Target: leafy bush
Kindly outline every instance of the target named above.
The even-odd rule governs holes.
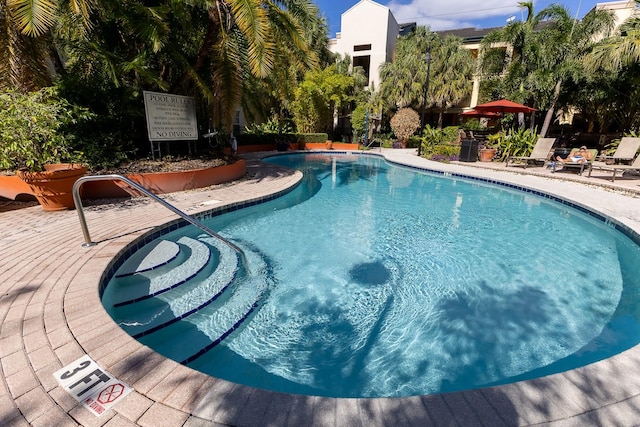
[[[501,161],[505,160],[508,155],[517,156],[528,156],[532,152],[539,135],[528,129],[511,129],[506,133],[500,132],[496,134],[487,136],[491,146],[498,149],[499,154],[499,158]]]
[[[245,133],[259,135],[270,134],[295,133],[295,127],[293,123],[289,120],[285,120],[281,122],[271,118],[263,123],[257,124],[253,123],[249,126],[245,126]]]
[[[393,131],[397,138],[402,141],[407,141],[415,132],[420,126],[420,119],[418,113],[410,108],[401,108],[391,119],[390,124]]]
[[[307,142],[311,143],[326,142],[328,139],[328,134],[326,133],[300,133],[302,134],[297,134],[297,141],[300,142]]]
[[[357,141],[363,140],[366,124],[366,107],[364,104],[360,104],[352,111],[351,116],[351,126],[353,130],[354,134],[354,139]]]
[[[74,126],[93,117],[88,111],[71,104],[64,99],[58,97],[56,91],[52,88],[46,88],[39,91],[26,94],[11,91],[0,94],[0,169],[13,169],[26,168],[31,171],[42,171],[45,164],[67,162],[82,162],[82,153],[73,150],[78,141],[74,131]]]
[[[422,138],[422,151],[425,156],[428,156],[434,153],[434,146],[441,145],[447,143],[451,144],[457,142],[459,129],[457,126],[448,126],[441,130],[430,126],[427,124],[423,130]],[[460,147],[454,146],[453,150],[459,150]]]
[[[450,143],[454,143],[458,140],[459,132],[459,127],[457,126],[447,126],[442,130],[444,141]]]
[[[438,161],[447,162],[451,161],[455,161],[459,159],[460,146],[451,144],[441,144],[437,145],[431,146],[429,152],[424,155],[431,160]]]

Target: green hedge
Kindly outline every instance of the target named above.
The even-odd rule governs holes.
[[[301,133],[303,134],[298,134],[298,138],[297,141],[299,142],[320,143],[326,142],[328,139],[328,134],[326,133]]]

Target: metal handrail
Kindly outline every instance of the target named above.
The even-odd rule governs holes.
[[[83,183],[90,181],[118,180],[123,181],[130,186],[163,205],[182,218],[211,236],[220,240],[234,250],[240,255],[242,262],[246,265],[246,258],[242,249],[233,243],[218,234],[194,218],[190,216],[151,192],[137,183],[121,175],[111,174],[105,175],[83,176],[76,181],[73,186],[72,193],[74,202],[79,218],[85,242],[82,246],[88,247],[96,244],[91,239],[88,229],[79,190]]]

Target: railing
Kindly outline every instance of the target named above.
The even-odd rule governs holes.
[[[84,176],[78,179],[74,184],[72,192],[74,202],[79,218],[85,241],[86,242],[82,245],[86,247],[95,245],[97,243],[92,242],[88,229],[81,199],[79,193],[80,188],[84,182],[93,181],[117,180],[122,181],[145,195],[158,202],[191,224],[199,228],[203,231],[211,236],[220,240],[237,252],[240,256],[243,263],[246,267],[246,260],[245,255],[242,249],[233,243],[218,234],[197,220],[165,201],[130,179],[120,175],[109,174],[111,175],[106,175]]]

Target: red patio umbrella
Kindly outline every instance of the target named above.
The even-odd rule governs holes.
[[[474,109],[479,112],[491,112],[503,114],[504,113],[528,113],[532,112],[537,111],[536,109],[504,99],[474,106]]]
[[[465,112],[458,114],[461,116],[475,118],[485,117],[488,118],[498,118],[501,116],[500,113],[488,111],[478,111],[474,109],[472,109]]]

